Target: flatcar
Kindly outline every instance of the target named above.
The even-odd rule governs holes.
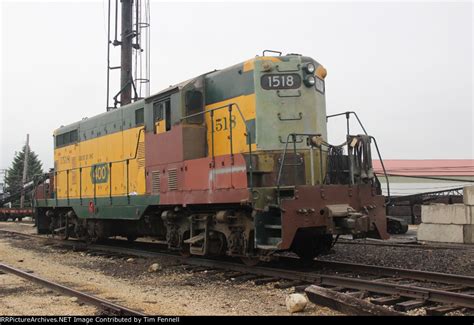
[[[387,238],[384,199],[372,167],[371,148],[372,136],[348,134],[345,143],[336,146],[328,143],[325,92],[326,69],[312,58],[296,54],[279,56],[259,56],[227,68],[206,73],[114,110],[61,127],[54,131],[54,169],[49,182],[48,193],[37,198],[35,203],[38,232],[78,238],[91,242],[114,236],[122,236],[131,241],[143,236],[152,237],[165,243],[169,249],[192,255],[223,255],[239,257],[248,263],[269,259],[278,252],[294,252],[306,260],[329,251],[338,235]]]
[[[33,209],[31,208],[12,208],[0,207],[0,221],[7,221],[10,219],[13,221],[22,221],[23,218],[34,215],[33,214]]]

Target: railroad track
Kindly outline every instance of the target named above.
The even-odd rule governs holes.
[[[77,290],[46,279],[3,263],[0,263],[0,271],[12,274],[55,291],[62,294],[74,297],[83,302],[96,307],[100,310],[106,313],[121,316],[146,316],[146,314],[128,308],[103,299]]]
[[[156,245],[146,245],[140,249],[125,247],[126,241],[111,241],[109,245],[86,245],[82,242],[53,240],[57,247],[79,250],[86,250],[92,255],[151,258],[166,257],[175,259],[176,263],[185,266],[188,271],[197,272],[223,273],[236,282],[252,281],[258,285],[274,283],[276,288],[283,288],[295,287],[295,291],[304,291],[313,284],[359,300],[368,298],[372,304],[386,306],[387,315],[392,315],[394,310],[401,312],[408,312],[413,309],[424,308],[428,315],[440,315],[455,311],[470,315],[474,314],[474,277],[451,274],[385,267],[361,264],[316,260],[311,268],[293,267],[296,263],[289,263],[285,266],[277,265],[259,266],[251,267],[231,261],[216,260],[196,257],[184,257],[164,251],[159,251]],[[47,240],[52,239],[34,235],[28,235],[14,232],[14,236],[26,237]]]
[[[375,239],[369,240],[353,240],[339,239],[335,245],[367,245],[385,247],[395,247],[406,248],[425,249],[429,250],[448,249],[471,250],[474,250],[474,246],[457,244],[451,244],[433,243],[425,244],[427,243],[399,242],[384,242]]]

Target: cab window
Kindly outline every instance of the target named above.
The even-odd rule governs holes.
[[[203,112],[203,96],[201,92],[196,90],[191,90],[186,92],[185,97],[185,105],[186,109],[185,114],[187,116],[193,116],[186,119],[186,123],[203,123],[203,114],[198,114]]]
[[[142,108],[135,110],[135,126],[143,125],[144,123],[144,109]]]
[[[78,130],[74,130],[58,135],[55,136],[56,143],[56,147],[59,147],[64,146],[69,144],[74,143],[78,141]]]
[[[153,119],[155,124],[158,122],[165,121],[165,131],[169,131],[171,128],[171,106],[170,99],[165,99],[167,100],[164,100],[153,103]]]

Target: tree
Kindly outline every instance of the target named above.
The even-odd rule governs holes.
[[[12,165],[7,171],[5,178],[5,186],[6,184],[5,192],[12,194],[20,192],[22,187],[22,182],[24,161],[26,145],[25,145],[20,153],[16,152],[13,161]],[[39,175],[43,173],[41,160],[40,162],[37,155],[30,147],[28,158],[28,169],[27,173],[26,182],[27,183],[33,180],[34,176]],[[25,206],[27,206],[31,203],[29,195],[25,195]],[[18,201],[12,203],[15,205],[19,203],[19,199]]]

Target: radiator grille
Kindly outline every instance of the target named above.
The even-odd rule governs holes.
[[[137,157],[138,164],[138,168],[144,168],[145,166],[145,144],[144,142],[140,142],[138,146]]]
[[[152,171],[152,193],[159,193],[160,191],[160,171]]]
[[[171,169],[168,169],[168,190],[170,191],[177,190],[178,188],[178,184],[177,169],[175,168]]]

